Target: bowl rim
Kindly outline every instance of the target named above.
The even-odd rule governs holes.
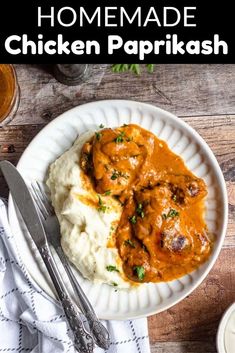
[[[226,352],[226,350],[224,344],[225,344],[224,335],[226,330],[226,326],[231,313],[235,312],[235,302],[229,306],[225,311],[222,316],[219,324],[216,336],[216,346],[218,353],[228,353],[230,352]]]

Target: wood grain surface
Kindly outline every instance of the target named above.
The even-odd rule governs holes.
[[[227,233],[223,248],[213,269],[200,286],[190,295],[177,305],[164,312],[149,318],[149,330],[152,353],[216,353],[215,338],[219,321],[223,312],[235,299],[235,145],[235,65],[156,65],[153,76],[145,72],[139,77],[131,74],[113,74],[108,65],[93,65],[93,74],[87,82],[79,86],[71,87],[65,86],[57,82],[53,77],[49,66],[26,65],[16,65],[17,74],[21,91],[21,100],[17,114],[9,126],[5,128],[0,128],[0,160],[7,159],[16,164],[24,150],[32,139],[43,127],[46,123],[73,106],[87,102],[102,99],[115,99],[120,98],[138,100],[151,103],[178,115],[182,119],[191,125],[206,141],[214,153],[221,167],[226,181],[229,199],[229,221]],[[0,174],[0,195],[7,196],[7,189],[4,181]]]
[[[152,103],[179,116],[194,116],[205,115],[234,114],[235,98],[235,65],[157,65],[153,74],[148,73],[143,69],[142,76],[126,73],[116,74],[112,73],[109,65],[94,65],[92,75],[89,80],[80,86],[68,87],[57,82],[52,75],[50,66],[26,65],[16,65],[17,73],[20,84],[21,94],[21,100],[17,115],[11,124],[26,124],[45,123],[74,106],[90,101],[108,99],[129,99]]]

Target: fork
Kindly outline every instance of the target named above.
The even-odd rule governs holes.
[[[110,345],[110,339],[109,334],[107,330],[104,325],[100,322],[92,306],[77,280],[73,273],[66,257],[61,246],[60,239],[60,228],[58,220],[53,207],[48,199],[46,194],[41,185],[37,182],[31,184],[31,189],[32,195],[37,206],[41,220],[45,229],[48,241],[54,248],[59,257],[61,262],[63,265],[71,284],[74,291],[77,296],[78,305],[81,311],[86,318],[92,335],[94,339],[96,344],[100,347],[107,350]]]

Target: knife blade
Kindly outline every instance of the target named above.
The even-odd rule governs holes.
[[[73,335],[74,346],[78,351],[80,353],[93,353],[94,342],[92,337],[85,328],[79,313],[74,305],[66,288],[51,253],[46,237],[46,233],[42,224],[32,197],[28,188],[24,180],[16,168],[8,161],[0,161],[0,168],[8,185],[13,198],[17,206],[25,224],[40,253],[45,264],[58,295],[61,304]]]
[[[5,179],[9,187],[11,193],[15,202],[26,225],[28,230],[32,237],[36,245],[39,249],[46,244],[46,235],[40,219],[37,212],[34,202],[27,186],[24,180],[18,171],[10,162],[6,161],[1,161],[0,166]]]

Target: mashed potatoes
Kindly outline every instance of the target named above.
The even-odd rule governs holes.
[[[51,197],[54,208],[60,223],[61,231],[61,243],[65,253],[72,263],[76,266],[83,276],[95,282],[105,283],[116,286],[119,288],[126,288],[130,286],[129,282],[125,280],[118,251],[114,243],[113,236],[121,215],[122,210],[119,202],[109,195],[99,195],[93,190],[87,187],[81,174],[82,172],[79,165],[80,156],[82,147],[95,133],[90,131],[82,135],[77,139],[72,147],[61,156],[51,165],[47,184],[51,192]]]

